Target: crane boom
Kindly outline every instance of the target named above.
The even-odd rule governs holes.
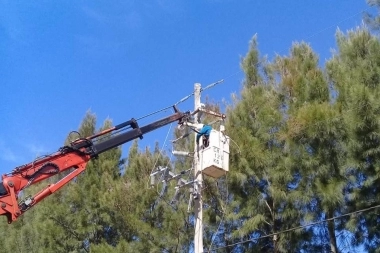
[[[61,148],[55,153],[45,156],[27,164],[17,167],[10,173],[3,175],[0,184],[0,215],[6,215],[9,224],[14,221],[25,212],[48,196],[52,194],[61,188],[85,170],[87,164],[90,160],[95,158],[100,154],[130,141],[138,138],[142,139],[144,134],[152,131],[174,122],[178,120],[181,125],[185,119],[190,116],[190,112],[182,113],[174,106],[174,113],[171,115],[144,126],[140,127],[135,119],[132,119],[88,137],[84,138],[80,138]],[[18,196],[21,191],[31,185],[35,184],[72,168],[72,171],[56,183],[48,185],[33,196],[30,196],[18,202]]]

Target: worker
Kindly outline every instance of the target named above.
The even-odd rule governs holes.
[[[209,138],[212,128],[210,125],[204,124],[200,131],[198,133],[196,139],[197,144],[199,144],[199,139],[203,136],[202,140],[203,146],[203,148],[205,148],[209,146]]]

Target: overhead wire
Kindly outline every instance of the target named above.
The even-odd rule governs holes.
[[[168,106],[156,111],[143,116],[135,120],[140,120],[156,114],[166,110],[181,103],[185,101],[189,98],[194,95],[194,92],[186,96],[173,105]],[[160,151],[159,150],[159,155],[156,160],[152,169],[150,173],[151,175],[154,170],[156,166],[160,156],[162,155],[163,148],[166,146],[166,142],[170,132],[172,125],[173,124],[171,124],[167,134],[163,145]],[[201,90],[202,91],[206,90],[213,87],[218,84],[224,82],[224,78],[220,80],[210,84]],[[162,199],[162,195],[161,197],[160,195],[157,188],[156,191],[160,198]],[[149,188],[149,181],[148,179],[147,185]],[[167,166],[169,165],[171,158],[170,158],[168,163]],[[166,200],[165,203],[167,203]]]
[[[238,245],[250,242],[253,242],[262,239],[275,236],[276,235],[282,234],[290,232],[308,227],[313,226],[338,219],[348,216],[365,212],[367,212],[380,207],[380,204],[378,205],[366,208],[340,215],[330,218],[325,219],[320,221],[314,222],[307,224],[279,231],[278,232],[265,235],[255,238],[242,241],[224,246],[212,248],[211,250],[207,251],[203,251],[203,253],[209,253],[215,250],[221,249]]]
[[[218,84],[222,83],[227,79],[228,79],[233,76],[237,75],[237,74],[242,72],[242,70],[240,70],[236,72],[231,74],[224,78],[210,84],[203,88],[201,86],[201,92],[213,87],[217,85]],[[194,92],[192,92],[192,93],[179,100],[179,101],[174,104],[175,105],[177,105],[185,101],[194,95]]]
[[[173,105],[169,105],[171,106],[168,106],[159,110],[156,111],[143,116],[135,120],[137,120],[137,121],[153,115],[166,110],[173,107]]]
[[[339,23],[332,25],[331,25],[318,31],[311,35],[305,38],[308,39],[309,39],[325,31],[334,27],[336,27],[336,25],[338,25],[342,23],[351,19],[352,18],[357,16],[358,15],[363,14],[363,12],[367,11],[373,7],[371,6],[367,8],[348,17],[340,21],[337,22]]]
[[[211,237],[211,243],[209,247],[207,248],[211,248],[213,243],[220,228],[224,221],[225,213],[226,215],[225,211],[221,205],[222,211],[222,216],[218,226],[216,230]],[[225,198],[224,203],[227,207],[228,195],[229,194],[228,191],[227,174],[226,172],[225,172],[226,190],[226,200]],[[209,124],[211,125],[215,123],[220,122],[220,120],[218,120]],[[201,166],[201,171],[202,175],[204,175],[202,165]],[[201,191],[208,189],[207,188],[209,187],[203,188],[202,186]],[[218,186],[218,182],[217,180],[213,180],[215,181],[217,186]],[[223,134],[222,132],[223,136],[225,136],[224,132]],[[200,227],[199,229],[201,229]]]
[[[173,105],[169,106],[143,116],[138,118],[138,119],[135,120],[140,120],[158,113],[164,111],[185,101],[195,94],[194,93],[193,91],[192,93],[186,96],[177,102]],[[170,128],[167,134],[162,148],[150,173],[151,175],[156,166],[159,158],[162,152],[162,150],[166,144],[167,139],[170,132],[170,130],[172,125],[171,123]],[[224,79],[222,79],[208,85],[204,88],[201,88],[201,92],[210,88],[214,87],[214,86],[223,82],[224,82]],[[241,71],[239,71],[227,77],[228,78],[240,72]],[[168,164],[169,165],[171,159],[170,157]],[[149,184],[149,179],[147,184],[148,186]],[[158,189],[156,189],[156,190],[159,195],[158,190]]]
[[[169,109],[185,101],[195,94],[194,93],[193,91],[192,93],[186,96],[175,103],[176,104],[170,105],[168,106],[153,112],[146,115],[144,115],[136,119],[137,121],[143,119],[161,112]],[[241,72],[243,70],[240,70],[230,75],[223,79],[221,79],[208,85],[204,88],[201,88],[201,92],[210,88],[214,87],[214,86],[223,82],[227,79]]]
[[[243,72],[243,70],[240,70],[226,77],[208,85],[204,88],[201,88],[201,92],[210,88],[214,87],[214,86],[223,82],[227,79],[239,73]],[[172,105],[166,107],[151,113],[143,116],[137,119],[137,120],[141,120],[142,119],[153,115],[166,110],[173,107],[174,106]],[[339,24],[348,20],[368,10],[373,7],[368,7],[370,8],[364,9],[364,10],[354,14],[338,22],[337,24]],[[306,38],[307,39],[311,38],[329,29],[334,27],[336,25],[332,25],[330,26],[322,29],[311,35]],[[188,95],[181,99],[173,105],[175,105],[177,105],[185,101],[195,94],[194,93],[193,91],[192,93]],[[256,66],[260,64],[260,62],[255,64]]]
[[[211,242],[209,248],[209,252],[211,250],[213,243],[216,237],[218,232],[219,232],[221,225],[223,224],[226,213],[225,209],[224,211],[223,209],[223,213],[220,221],[218,226],[216,230],[211,238]],[[228,196],[229,192],[228,187],[227,173],[225,172],[226,191],[226,199],[224,201],[225,206],[227,206],[228,200]]]
[[[159,158],[162,156],[163,150],[166,145],[167,140],[169,135],[171,131],[172,126],[173,122],[170,126],[161,149],[160,148],[159,153],[151,171],[150,173],[151,175],[157,165]],[[164,201],[164,203],[165,203],[169,206],[174,210],[176,211],[176,208],[175,208],[164,198],[161,195],[158,190],[158,185],[157,185],[155,190],[159,198],[160,199]],[[167,164],[167,168],[170,162],[171,156]],[[149,178],[147,183],[148,187],[149,189]]]
[[[222,79],[220,80],[215,82],[208,85],[204,88],[201,87],[200,91],[202,92],[203,91],[213,87],[216,85],[221,83],[224,82],[224,79]]]
[[[171,122],[169,129],[165,138],[164,143],[162,147],[159,151],[159,153],[155,162],[152,169],[151,170],[150,174],[152,174],[157,164],[159,159],[162,154],[163,150],[166,145],[167,140],[172,127],[173,122],[172,124]],[[148,186],[149,184],[149,179],[147,184]]]
[[[380,207],[380,205],[379,205],[365,209],[363,209],[353,212],[349,213],[339,216],[316,222],[301,226],[297,227],[271,234],[252,239],[229,245],[222,247],[214,248],[205,252],[210,252],[213,250],[220,249],[237,245],[243,243],[249,242],[272,236],[276,234],[278,234],[302,228],[319,224],[332,220],[351,215],[357,213],[363,212]],[[293,138],[297,138],[303,135],[306,130],[326,122],[328,120],[335,121],[339,119],[339,117],[333,117],[335,118],[316,121],[311,124],[302,127],[301,130],[303,131],[299,131],[291,136]],[[351,108],[347,111],[354,111],[354,110],[359,108],[359,106],[356,106]],[[265,145],[269,142],[267,141],[260,141],[261,145]],[[331,123],[335,126],[337,126],[338,125]],[[327,124],[322,124],[325,125]]]

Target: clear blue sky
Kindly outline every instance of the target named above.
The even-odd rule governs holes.
[[[313,48],[321,57],[321,64],[331,56],[330,50],[336,47],[334,35],[338,26],[343,31],[362,25],[362,12],[369,8],[364,0],[296,0],[292,1],[276,0],[269,1],[261,0],[207,0],[83,1],[72,0],[62,1],[26,1],[0,0],[0,85],[1,89],[0,110],[0,173],[10,172],[16,166],[32,161],[36,156],[56,151],[62,144],[69,131],[77,129],[87,110],[96,113],[100,125],[108,116],[116,125],[133,117],[137,118],[172,104],[193,92],[194,82],[200,82],[203,87],[224,77],[226,82],[204,92],[203,97],[209,96],[213,101],[230,100],[231,93],[240,92],[243,76],[239,68],[240,58],[247,53],[249,40],[257,33],[260,53],[271,58],[277,53],[283,55],[287,54],[293,42],[303,40],[310,43]],[[146,135],[141,147],[148,145],[152,147],[156,140],[163,144],[168,128]],[[184,111],[193,109],[193,97],[179,107]]]

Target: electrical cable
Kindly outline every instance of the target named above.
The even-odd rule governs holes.
[[[201,92],[210,88],[225,81],[225,79],[227,79],[233,76],[238,74],[239,73],[243,71],[241,70],[238,71],[230,75],[225,78],[215,82],[208,85],[204,88],[201,88]],[[194,95],[194,92],[186,96],[174,104],[175,105],[177,105],[185,101],[190,98],[190,97]]]
[[[210,84],[204,88],[201,87],[200,92],[201,90],[201,92],[210,88],[220,83],[224,82],[224,79],[222,79],[220,80]]]
[[[160,157],[162,154],[163,150],[166,145],[166,142],[167,140],[172,127],[173,122],[172,124],[171,122],[169,129],[165,138],[164,143],[161,149],[160,151],[159,149],[159,153],[157,158],[150,173],[151,175],[156,166]],[[149,179],[147,184],[148,186],[149,189]]]
[[[158,183],[156,186],[156,192],[161,200],[162,200],[175,210],[176,210],[171,204],[167,202],[167,200],[163,198],[163,194],[159,193],[158,188]],[[173,154],[171,154],[168,162],[166,166],[167,170],[170,163],[172,155]],[[162,181],[163,175],[161,172],[161,176],[159,181]],[[163,187],[167,187],[166,185]],[[161,155],[161,152],[160,153]]]
[[[278,232],[265,235],[257,237],[258,238],[250,239],[246,240],[235,243],[220,247],[212,248],[212,249],[208,251],[204,251],[203,253],[210,253],[211,251],[225,248],[242,244],[244,243],[256,241],[265,238],[272,237],[272,236],[281,234],[308,227],[313,226],[338,219],[355,214],[366,212],[380,207],[380,204],[378,205],[362,209],[344,214],[340,215],[330,218],[315,222],[310,223],[308,224],[295,227],[288,229],[282,230]]]
[[[190,98],[190,97],[194,95],[194,92],[186,96],[177,102],[173,105],[171,105],[156,111],[143,116],[136,119],[137,121],[153,115],[166,110],[183,102]],[[222,79],[220,80],[210,84],[204,88],[201,88],[201,92],[210,88],[220,83],[224,82],[224,79]],[[241,72],[241,70],[227,77],[228,78],[229,78],[234,75],[235,75],[240,72]]]
[[[209,247],[208,246],[209,250],[211,249],[216,236],[221,226],[224,221],[225,213],[226,215],[225,209],[224,211],[222,206],[222,208],[223,214],[220,222],[217,229],[214,233],[214,234],[211,238],[211,243]],[[226,199],[224,201],[225,206],[227,206],[228,198],[228,187],[227,176],[227,172],[225,172],[226,191]],[[222,134],[225,138],[226,136],[224,132],[223,131]],[[238,145],[236,144],[238,147],[240,153],[240,149]],[[218,181],[217,184],[218,186]]]
[[[159,152],[159,156],[158,156],[154,165],[152,169],[150,174],[152,174],[153,171],[156,166],[159,159],[162,154],[163,150],[166,145],[167,140],[170,132],[171,130],[172,124],[171,124],[165,139],[164,142],[164,143],[160,151]],[[174,207],[165,199],[161,195],[158,190],[158,186],[157,184],[156,191],[156,192],[159,198],[162,200],[175,211],[177,211],[178,210]],[[166,168],[169,165],[173,154],[171,154],[168,162]],[[149,184],[149,179],[148,181],[148,186]]]
[[[229,140],[233,142],[236,146],[238,149],[238,154],[241,154],[241,150],[239,145],[229,136],[228,135]],[[222,133],[225,138],[226,136],[226,135],[223,131]]]
[[[223,214],[221,218],[221,220],[216,231],[214,233],[212,237],[210,246],[208,248],[210,249],[207,251],[210,251],[212,247],[213,243],[215,239],[216,235],[218,232],[221,226],[224,221],[225,214],[226,214],[225,210],[223,210]],[[227,206],[228,196],[228,187],[227,176],[227,172],[225,172],[226,188],[226,197],[225,202],[224,200],[226,206]]]
[[[162,155],[163,150],[166,145],[167,140],[172,127],[173,122],[172,124],[171,122],[169,129],[165,138],[164,143],[160,151],[159,152],[158,156],[152,169],[150,173],[151,175],[155,168],[161,155]],[[165,200],[158,191],[158,186],[157,184],[156,191],[158,198],[162,200],[175,211],[176,211],[176,207],[175,209],[170,203],[168,203],[166,199]],[[168,163],[167,166],[168,167],[171,158],[170,158]],[[148,181],[148,189],[149,187],[149,179]],[[162,175],[161,176],[162,178]]]
[[[151,113],[143,116],[139,118],[136,119],[137,121],[153,115],[166,110],[173,107],[173,105],[168,106],[166,107]]]
[[[178,104],[183,102],[187,100],[189,98],[194,95],[194,92],[186,96],[180,100],[176,103],[175,104],[175,105],[179,105]]]
[[[348,17],[340,21],[335,25],[331,25],[318,31],[315,33],[305,38],[307,39],[304,40],[309,39],[331,28],[336,27],[336,25],[337,25],[350,19],[357,16],[357,15],[362,14],[363,14],[363,12],[367,11],[373,7],[371,6],[367,8]]]
[[[77,138],[82,138],[80,133],[78,131],[72,130],[74,131],[70,131],[68,135],[68,139],[70,139],[71,135],[74,133],[76,133],[79,137]]]

